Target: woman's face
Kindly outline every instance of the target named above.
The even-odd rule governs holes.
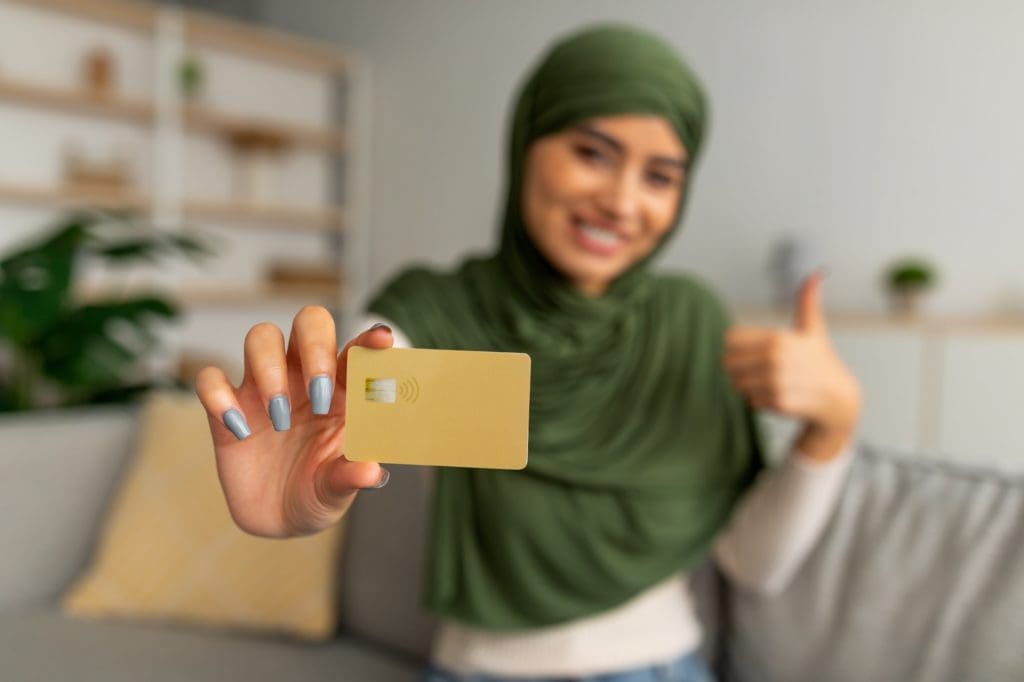
[[[577,126],[535,140],[527,150],[524,169],[522,205],[527,233],[544,257],[584,294],[600,296],[613,280],[652,251],[671,226],[685,181],[686,152],[669,122],[656,115],[619,115],[595,118]]]

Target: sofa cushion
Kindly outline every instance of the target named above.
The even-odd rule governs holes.
[[[336,625],[334,572],[342,527],[340,523],[319,534],[282,540],[256,537],[242,532],[231,518],[218,477],[207,414],[192,392],[162,391],[149,395],[142,414],[138,448],[114,499],[91,565],[62,600],[66,613],[84,616],[126,616],[161,620],[170,619],[226,627],[281,631],[312,639],[326,639],[334,635]]]
[[[1024,678],[1024,476],[969,468],[964,465],[907,457],[861,445],[839,505],[823,537],[786,591],[778,597],[760,596],[737,589],[731,592],[725,678],[745,682],[801,681],[982,680],[992,682]]]
[[[248,636],[155,624],[131,624],[120,621],[85,622],[68,619],[54,608],[0,611],[0,678],[6,682],[22,682],[42,680],[75,680],[79,682],[108,682],[112,680],[146,680],[150,682],[193,682],[197,680],[217,680],[221,682],[292,682],[333,680],[387,682],[411,682],[417,679],[419,665],[387,654],[352,639],[338,639],[319,644],[269,636]]]

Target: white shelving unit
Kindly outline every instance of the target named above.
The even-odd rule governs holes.
[[[294,312],[305,303],[329,305],[344,330],[366,294],[368,172],[363,144],[368,138],[369,82],[366,67],[356,55],[288,35],[177,7],[119,0],[0,0],[0,163],[0,221],[15,227],[0,232],[0,251],[34,234],[67,209],[88,207],[136,212],[161,229],[195,228],[221,251],[205,267],[175,266],[159,274],[91,272],[86,283],[87,296],[106,289],[159,286],[171,290],[187,312],[168,337],[170,347],[237,364],[246,328],[267,319],[287,330]],[[90,149],[130,149],[135,161],[136,184],[128,191],[85,191],[62,184],[59,159],[72,142]],[[232,138],[252,133],[277,140],[278,194],[247,202],[236,198]],[[284,259],[338,267],[344,284],[334,291],[322,287],[274,289],[262,277],[267,264]],[[78,68],[85,50],[99,45],[110,51],[117,67],[117,87],[109,96],[98,97],[80,86]],[[203,98],[185,102],[177,81],[177,68],[186,53],[197,55],[205,67]]]

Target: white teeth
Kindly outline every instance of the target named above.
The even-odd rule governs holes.
[[[610,246],[616,245],[621,241],[621,237],[614,232],[588,224],[581,224],[580,229],[590,238],[599,243]]]

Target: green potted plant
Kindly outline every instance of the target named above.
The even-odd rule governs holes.
[[[155,262],[167,256],[200,256],[207,250],[197,239],[181,234],[138,229],[138,224],[114,216],[85,212],[67,216],[41,238],[0,258],[0,413],[41,408],[124,401],[155,384],[145,368],[145,360],[158,345],[156,324],[173,319],[179,312],[171,300],[158,294],[148,295],[111,296],[82,300],[74,287],[84,259],[94,258],[107,265]]]
[[[918,314],[920,310],[921,300],[925,292],[933,287],[937,279],[937,274],[933,265],[925,259],[917,257],[905,257],[894,262],[886,269],[884,277],[885,283],[889,296],[891,310],[898,315],[911,316]]]
[[[197,55],[189,53],[179,62],[177,73],[178,81],[181,92],[186,99],[192,101],[196,100],[200,95],[203,89],[205,73],[203,63]]]

